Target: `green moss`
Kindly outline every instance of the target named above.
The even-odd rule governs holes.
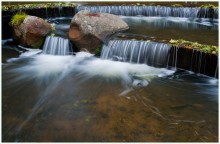
[[[95,56],[100,56],[101,54],[101,48],[96,48],[95,52]]]
[[[183,7],[183,5],[179,4],[174,4],[170,6],[174,7]]]
[[[212,4],[207,4],[199,6],[202,8],[212,8],[210,9],[218,8],[218,7]]]
[[[31,45],[33,49],[34,48],[40,48],[41,47],[43,43],[45,38],[43,37],[41,38],[39,38],[36,42]]]
[[[3,11],[10,10],[18,10],[32,8],[46,8],[61,7],[59,6],[66,7],[74,7],[77,5],[74,3],[58,2],[54,2],[56,3],[38,3],[28,4],[24,4],[8,5],[3,5],[2,8]]]
[[[189,48],[193,49],[197,49],[201,51],[214,54],[218,54],[218,47],[216,46],[208,45],[204,44],[200,44],[197,42],[185,41],[187,40],[180,39],[176,40],[172,39],[168,42],[174,46],[181,47]]]
[[[10,23],[12,24],[10,25],[16,26],[20,25],[28,15],[24,13],[18,12],[20,13],[16,13],[12,18]]]

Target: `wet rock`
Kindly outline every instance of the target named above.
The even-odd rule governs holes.
[[[47,23],[46,21],[41,18],[34,16],[29,16],[24,19],[24,21],[19,25],[13,26],[13,35],[15,39],[16,40],[17,40],[20,45],[28,47],[37,48],[41,47],[42,43],[43,44],[45,36],[51,32],[52,31],[52,27],[51,24]]]
[[[90,13],[90,12],[86,10],[82,10],[75,15],[72,20],[71,23],[68,35],[69,39],[73,41],[79,49],[86,48],[89,52],[94,53],[97,48],[100,48],[105,38],[111,34],[120,31],[125,30],[129,28],[127,24],[119,17],[111,14],[103,13]]]

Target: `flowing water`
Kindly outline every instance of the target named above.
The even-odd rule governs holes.
[[[218,142],[218,80],[213,78],[187,71],[177,69],[173,70],[166,69],[168,51],[171,45],[146,41],[134,41],[109,40],[108,45],[104,45],[101,58],[94,57],[92,54],[84,52],[75,53],[74,55],[68,55],[70,51],[68,42],[65,37],[69,27],[70,19],[59,19],[49,19],[57,29],[54,37],[48,37],[44,45],[43,50],[29,50],[21,54],[8,51],[7,45],[3,43],[2,59],[2,141],[5,142]],[[171,22],[163,22],[160,19],[157,24],[151,17],[145,24],[153,20],[152,25],[157,28],[155,35],[160,32],[161,25],[164,31],[169,28],[170,23],[172,23],[176,34],[182,31],[180,29],[193,31],[199,29],[196,38],[199,38],[202,31],[208,32],[217,31],[215,22],[212,26],[205,26],[200,23],[212,24],[208,22],[189,21],[189,26],[185,23],[174,24]],[[140,17],[121,17],[127,21],[130,27],[130,32],[140,34],[141,30],[146,35],[150,36],[150,30],[146,31],[143,25],[133,26],[140,22],[135,21]],[[209,39],[203,39],[202,42],[213,43],[217,41],[215,37],[213,41]],[[168,21],[179,20],[171,17]],[[170,36],[167,30],[167,38]],[[144,17],[142,21],[147,21]],[[146,52],[146,56],[141,54]],[[192,35],[192,31],[188,36]],[[157,68],[148,65],[156,66]],[[62,36],[62,38],[56,36]]]
[[[104,45],[102,49],[101,58],[105,59],[109,59],[111,60],[127,62],[134,63],[143,63],[151,66],[158,67],[167,67],[168,57],[169,52],[171,45],[162,43],[152,42],[147,41],[127,40],[109,40],[108,45]]]
[[[2,66],[2,105],[3,109],[2,114],[2,123],[3,141],[49,142],[94,141],[98,142],[103,141],[107,142],[116,141],[120,142],[127,141],[140,141],[144,142],[155,141],[218,141],[218,80],[204,76],[198,76],[190,72],[184,71],[175,71],[150,67],[144,64],[135,64],[105,60],[93,57],[91,54],[83,52],[78,53],[74,56],[59,56],[40,54],[36,55],[36,51],[29,51],[16,58],[9,59]]]
[[[43,53],[45,54],[60,55],[67,55],[72,53],[72,48],[71,44],[69,40],[61,37],[53,36],[49,36],[47,37],[46,38],[46,39],[44,43],[43,49]]]
[[[208,14],[210,10],[210,9],[205,8],[187,7],[176,7],[156,6],[77,6],[76,8],[76,12],[78,12],[81,10],[87,10],[91,12],[96,12],[109,13],[117,15],[130,16],[136,16],[140,15],[147,16],[169,17],[178,17],[197,18],[197,17],[204,18],[218,18],[218,9],[214,9],[211,15]]]

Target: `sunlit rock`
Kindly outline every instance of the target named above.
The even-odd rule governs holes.
[[[79,12],[73,17],[68,35],[70,40],[72,40],[76,45],[79,49],[80,49],[84,48],[93,53],[95,52],[96,48],[100,48],[103,41],[106,37],[107,36],[113,33],[120,31],[125,30],[129,28],[127,24],[119,17],[115,15],[104,13],[91,13],[87,10],[83,10]]]

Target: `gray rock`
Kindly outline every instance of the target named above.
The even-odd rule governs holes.
[[[97,47],[101,47],[102,43],[107,36],[113,33],[124,30],[129,29],[128,25],[118,16],[112,14],[104,13],[90,13],[90,12],[86,10],[82,10],[75,15],[72,20],[68,35],[69,39],[73,41],[79,49],[85,48],[92,53],[94,53],[94,52]]]

